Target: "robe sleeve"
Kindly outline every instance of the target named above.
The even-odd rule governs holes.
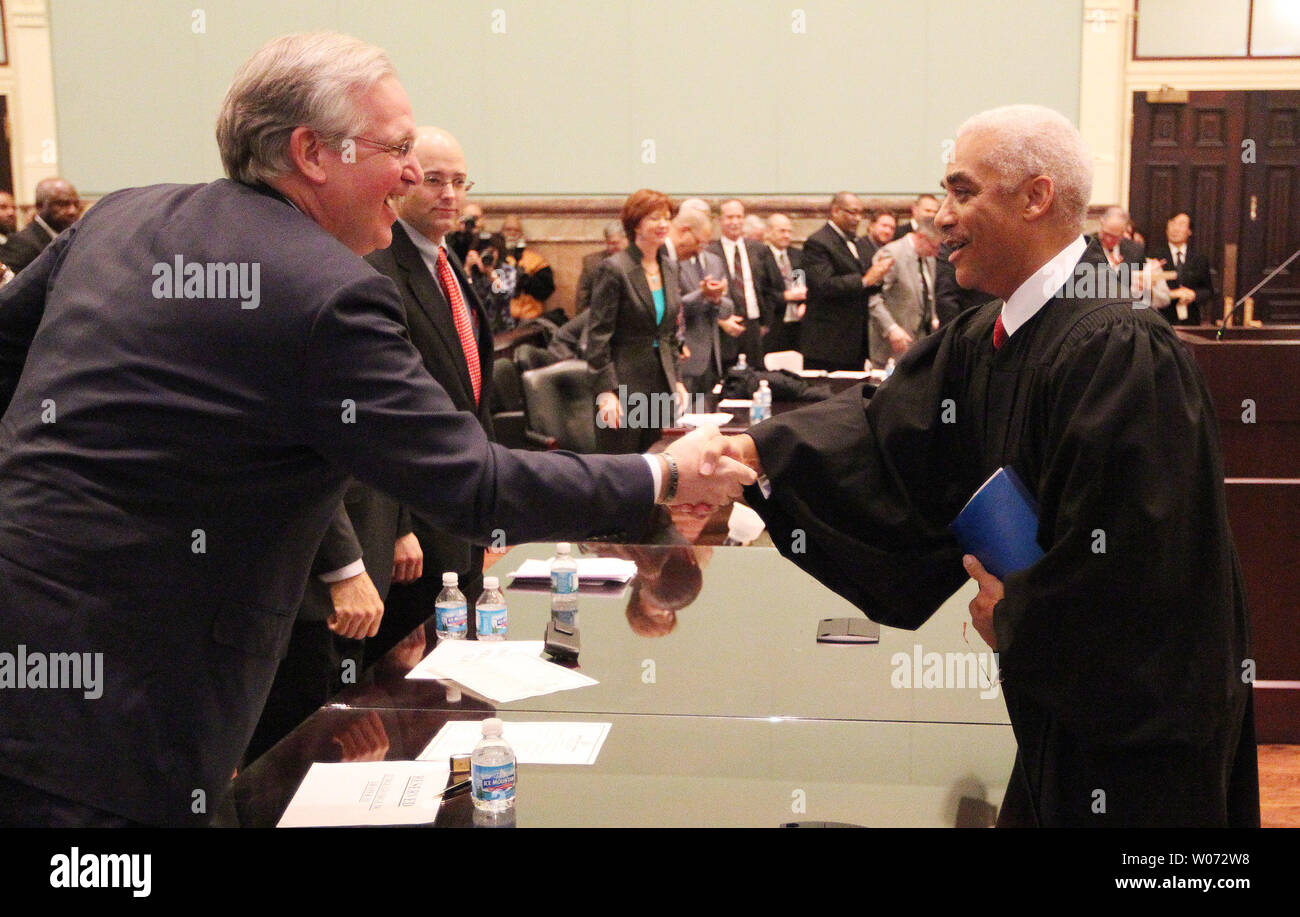
[[[1033,567],[1009,576],[993,617],[1008,704],[1021,691],[1071,733],[1108,744],[1205,743],[1224,726],[1223,711],[1245,701],[1240,666],[1248,645],[1245,605],[1227,522],[1222,463],[1210,399],[1197,368],[1170,328],[1152,315],[1126,308],[1101,311],[1078,325],[1064,343],[1046,378],[1040,424],[1045,449],[1039,482],[1040,542],[1047,554]]]
[[[755,486],[746,490],[747,501],[764,518],[776,548],[785,556],[880,623],[910,629],[918,627],[968,579],[960,561],[962,552],[947,527],[972,491],[967,474],[959,472],[955,425],[942,422],[948,379],[959,374],[952,334],[941,334],[919,341],[869,402],[866,386],[856,386],[829,400],[776,417],[750,430],[772,490],[768,499]]]

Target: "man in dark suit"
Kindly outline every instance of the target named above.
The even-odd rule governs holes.
[[[733,199],[722,204],[720,222],[722,238],[710,244],[709,250],[722,257],[728,272],[728,291],[735,306],[734,325],[741,327],[738,332],[724,327],[725,336],[722,342],[722,359],[724,371],[735,363],[740,353],[745,353],[749,367],[761,367],[762,337],[784,312],[784,283],[770,252],[763,243],[744,238],[743,231],[745,212],[743,203]]]
[[[493,438],[491,395],[493,339],[485,311],[446,239],[457,223],[465,198],[468,166],[457,138],[437,127],[420,128],[415,151],[424,172],[421,186],[401,201],[390,247],[367,256],[371,266],[394,281],[402,298],[410,339],[420,354],[425,368],[443,387],[457,409],[473,414],[488,437]],[[374,661],[430,616],[441,587],[441,572],[456,572],[472,613],[482,585],[483,548],[448,533],[418,509],[410,508],[411,539],[423,550],[424,577],[392,585],[378,635],[367,642],[366,659]],[[467,313],[472,337],[460,338],[456,316]],[[440,252],[447,265],[439,269]]]
[[[711,242],[712,223],[705,213],[683,204],[671,225],[667,246],[678,267],[678,277],[683,319],[683,333],[687,354],[678,367],[681,379],[689,394],[710,393],[722,374],[720,324],[732,317],[734,306],[728,293],[726,268],[720,256],[704,248]]]
[[[828,223],[807,238],[803,248],[803,260],[807,286],[807,307],[801,332],[801,346],[807,369],[862,370],[869,355],[868,321],[870,296],[879,285],[892,262],[888,257],[871,264],[867,255],[857,247],[855,236],[863,213],[862,203],[854,193],[841,191],[832,198]]]
[[[911,218],[898,224],[895,229],[893,239],[888,241],[895,241],[902,238],[911,232],[918,231],[926,218],[932,221],[938,212],[940,205],[938,200],[934,195],[926,193],[918,196],[911,207]]]
[[[777,213],[769,217],[767,224],[767,245],[782,277],[784,287],[783,298],[783,309],[777,314],[763,342],[763,353],[767,353],[799,349],[799,333],[806,306],[806,284],[804,278],[802,249],[791,244],[793,236],[793,224],[785,214]]]
[[[618,221],[610,221],[603,229],[605,244],[603,249],[584,256],[575,299],[575,315],[584,312],[589,305],[591,292],[598,267],[606,258],[626,248],[627,242],[625,231]]]
[[[1212,318],[1214,293],[1209,260],[1206,254],[1189,249],[1191,230],[1190,216],[1181,211],[1167,221],[1165,241],[1152,244],[1150,256],[1161,264],[1167,272],[1174,272],[1177,278],[1167,280],[1172,303],[1159,311],[1171,324],[1195,325]]]
[[[8,237],[0,248],[0,261],[16,273],[31,263],[58,234],[76,222],[81,213],[81,202],[75,187],[62,178],[52,177],[38,182],[35,191],[36,213],[32,221],[22,230]]]
[[[634,532],[646,523],[656,498],[691,504],[723,503],[746,476],[729,465],[706,477],[699,471],[700,437],[686,437],[663,457],[518,453],[490,444],[476,418],[457,410],[404,334],[402,303],[393,284],[359,257],[392,242],[393,202],[424,178],[412,150],[416,127],[406,95],[382,51],[350,37],[330,33],[287,36],[265,45],[237,72],[218,118],[217,139],[229,178],[204,185],[161,185],[110,194],[0,291],[0,646],[27,654],[89,654],[105,673],[98,692],[48,688],[8,692],[0,710],[0,822],[16,825],[197,824],[214,811],[261,710],[310,572],[312,559],[351,475],[431,515],[449,532],[486,540],[499,528],[515,541],[567,538],[598,532]]]
[[[1125,229],[1129,223],[1129,214],[1119,206],[1112,206],[1107,208],[1099,222],[1099,230],[1095,237],[1101,246],[1112,266],[1118,270],[1124,265],[1123,271],[1129,279],[1135,277],[1142,271],[1145,261],[1145,251],[1143,245],[1124,236]]]

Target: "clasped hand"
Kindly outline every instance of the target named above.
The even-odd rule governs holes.
[[[669,446],[666,452],[676,460],[679,478],[677,492],[672,502],[674,506],[684,507],[699,515],[710,514],[716,507],[728,504],[741,496],[743,487],[754,483],[757,477],[753,469],[731,456],[724,445],[728,439],[721,436],[716,427],[702,426],[681,437]]]

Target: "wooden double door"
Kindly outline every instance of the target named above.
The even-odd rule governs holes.
[[[1214,317],[1221,317],[1226,245],[1237,245],[1236,272],[1226,288],[1242,296],[1300,247],[1300,91],[1213,91],[1189,93],[1186,103],[1150,103],[1144,93],[1135,93],[1130,182],[1130,211],[1135,225],[1146,235],[1148,246],[1163,239],[1166,220],[1181,210],[1192,218],[1191,248],[1208,254],[1215,273],[1217,300]],[[1300,324],[1300,262],[1299,258],[1254,295],[1256,317],[1275,323]]]

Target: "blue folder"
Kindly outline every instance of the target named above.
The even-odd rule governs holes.
[[[1012,467],[1005,466],[991,476],[970,499],[950,527],[965,552],[974,555],[987,570],[1000,580],[1035,563],[1044,553],[1037,541],[1038,515],[1036,501]]]

